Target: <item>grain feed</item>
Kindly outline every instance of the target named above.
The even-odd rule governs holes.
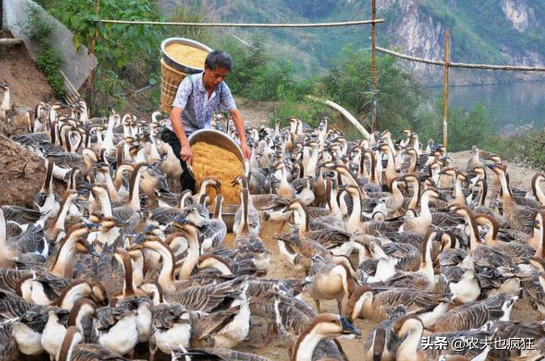
[[[210,177],[214,178],[220,182],[221,186],[220,191],[224,198],[225,204],[240,204],[240,193],[241,189],[238,184],[234,187],[230,184],[237,176],[244,175],[244,166],[235,154],[227,150],[205,142],[199,142],[192,146],[193,156],[192,167],[198,190],[203,180]],[[215,202],[216,191],[211,187],[208,186],[207,193],[211,201]]]
[[[173,43],[168,45],[165,49],[168,56],[175,61],[181,64],[194,68],[199,69],[203,69],[204,67],[205,60],[208,54],[207,51],[190,46],[178,43]]]

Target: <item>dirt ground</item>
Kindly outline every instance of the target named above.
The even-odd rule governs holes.
[[[21,108],[25,110],[34,108],[40,101],[48,101],[53,98],[52,90],[47,82],[45,77],[39,70],[24,46],[20,45],[14,46],[2,46],[0,49],[0,81],[9,85],[11,89],[11,98],[16,107]],[[12,37],[5,33],[0,32],[0,37]],[[3,91],[0,90],[1,95]]]

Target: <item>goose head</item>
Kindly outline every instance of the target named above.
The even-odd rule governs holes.
[[[364,285],[356,288],[350,297],[348,302],[344,308],[343,313],[349,320],[355,320],[360,315],[365,304],[366,303],[373,300],[374,294],[372,288],[366,285]]]
[[[332,338],[342,336],[354,338],[355,337],[360,338],[362,334],[350,321],[349,319],[344,316],[324,313],[317,316],[313,319],[308,327],[312,333],[318,334],[323,337]]]
[[[393,323],[392,327],[394,332],[398,338],[402,338],[411,333],[418,331],[418,330],[422,331],[424,327],[422,322],[417,316],[413,315],[408,315],[398,319]]]

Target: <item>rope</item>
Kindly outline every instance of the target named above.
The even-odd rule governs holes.
[[[97,20],[97,22],[113,24],[149,25],[178,26],[189,26],[212,27],[251,27],[274,28],[292,28],[315,27],[331,27],[350,26],[384,23],[385,19],[377,19],[375,20],[365,20],[341,22],[319,23],[306,23],[284,24],[247,23],[202,23],[180,22],[166,22],[150,21],[128,20]]]
[[[451,68],[479,69],[492,70],[524,71],[545,72],[545,68],[541,67],[514,66],[506,65],[473,64],[464,63],[449,62],[448,65]],[[408,55],[397,52],[385,48],[377,47],[376,48],[377,51],[410,61],[418,62],[431,65],[445,66],[445,61],[438,61],[421,58]]]

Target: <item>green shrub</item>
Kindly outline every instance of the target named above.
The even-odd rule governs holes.
[[[40,13],[40,9],[34,5],[27,4],[25,9],[25,13],[27,17],[23,29],[24,33],[31,39],[37,42],[41,46],[46,46],[49,42],[49,36],[53,30],[53,26],[50,22],[45,19],[43,19]]]
[[[60,55],[54,48],[50,47],[40,52],[37,56],[36,62],[38,67],[46,77],[48,84],[52,87],[54,94],[57,99],[62,99],[66,94],[66,90],[64,86],[64,78],[60,72],[59,69],[62,59]]]

